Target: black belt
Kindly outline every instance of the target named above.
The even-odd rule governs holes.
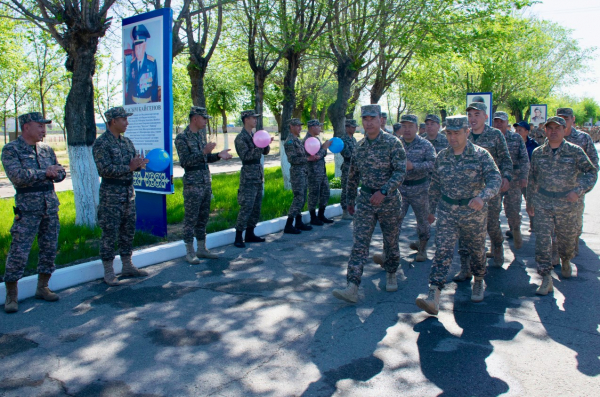
[[[551,192],[544,189],[540,187],[538,191],[540,193],[545,196],[552,198],[562,198],[567,196],[571,191],[559,192]]]
[[[17,194],[29,193],[38,192],[54,191],[54,185],[52,184],[53,185],[48,185],[31,187],[19,188],[15,188]]]
[[[108,184],[110,185],[125,186],[129,186],[133,185],[133,180],[124,180],[112,178],[108,178],[104,177],[102,179],[102,183]]]
[[[195,166],[188,167],[184,167],[185,172],[195,171],[202,170],[207,170],[209,169],[208,164],[204,163],[203,164]]]
[[[364,192],[369,194],[373,194],[381,190],[379,189],[374,189],[364,186],[361,185],[361,192]]]
[[[520,167],[519,165],[514,165],[513,168],[513,170],[517,170],[521,168]]]
[[[422,184],[428,181],[428,179],[427,177],[423,177],[423,178],[415,180],[406,180],[401,183],[405,186],[413,186]]]
[[[253,165],[260,164],[260,160],[258,158],[257,160],[254,160],[242,161],[243,166],[244,165]]]
[[[472,199],[473,198],[463,199],[453,199],[448,197],[444,195],[442,195],[442,199],[448,203],[453,205],[466,206],[467,206]]]

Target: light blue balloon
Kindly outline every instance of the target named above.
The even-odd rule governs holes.
[[[344,145],[343,141],[339,138],[337,137],[335,137],[331,139],[331,144],[329,148],[329,151],[333,153],[339,153],[343,150],[344,146]]]
[[[149,160],[149,162],[146,166],[146,168],[152,171],[156,172],[160,172],[164,171],[169,167],[171,163],[171,159],[168,153],[164,149],[155,148],[148,153],[145,158]]]

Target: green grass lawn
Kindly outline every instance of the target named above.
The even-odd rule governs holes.
[[[75,225],[75,209],[73,191],[57,192],[61,204],[59,214],[61,226],[56,261],[57,267],[64,267],[98,257],[101,231],[98,227],[93,229]],[[234,227],[239,209],[237,201],[237,192],[239,184],[239,172],[214,175],[212,183],[214,199],[211,204],[210,220],[207,229],[208,233],[224,230]],[[261,220],[267,220],[286,215],[293,198],[292,192],[283,188],[282,174],[280,167],[265,168],[265,194],[262,207]],[[134,247],[146,246],[162,242],[181,239],[181,227],[184,217],[184,208],[182,191],[183,184],[181,179],[175,179],[175,193],[167,196],[167,219],[169,236],[164,240],[147,233],[137,232],[134,239]],[[13,213],[14,199],[0,199],[0,275],[4,274],[5,263],[11,240],[10,229],[13,222]],[[36,239],[29,257],[26,275],[35,274],[39,249]],[[330,181],[334,175],[334,164],[327,164],[327,171]],[[339,197],[329,199],[331,204],[339,202]]]

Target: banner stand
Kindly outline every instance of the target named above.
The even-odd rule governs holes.
[[[136,230],[147,232],[159,237],[167,237],[167,221],[166,196],[167,195],[143,192],[136,192]]]

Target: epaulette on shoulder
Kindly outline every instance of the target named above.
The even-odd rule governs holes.
[[[146,56],[148,60],[152,62],[155,61],[155,58],[147,54]]]

